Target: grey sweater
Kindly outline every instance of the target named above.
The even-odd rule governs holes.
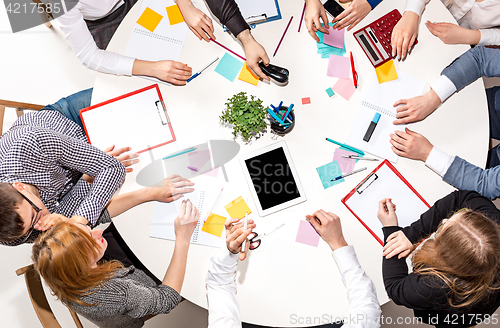
[[[98,326],[103,328],[110,327],[142,327],[148,315],[162,313],[169,313],[181,300],[181,296],[171,287],[164,285],[158,285],[142,271],[132,266],[119,270],[112,279],[111,279],[100,288],[93,289],[93,293],[89,295],[81,297],[81,301],[88,304],[97,303],[93,306],[88,306],[70,302],[70,306],[73,310]]]

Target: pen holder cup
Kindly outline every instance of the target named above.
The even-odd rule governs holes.
[[[295,125],[295,117],[294,112],[292,109],[289,114],[290,115],[292,119],[292,123],[288,126],[281,126],[277,123],[272,122],[271,125],[271,131],[280,136],[284,136],[292,131]],[[286,111],[289,108],[285,106],[280,107]],[[289,121],[285,120],[287,124],[288,122]]]

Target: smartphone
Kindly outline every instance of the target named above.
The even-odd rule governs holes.
[[[323,5],[326,11],[335,18],[336,17],[344,11],[344,9],[337,1],[333,0],[327,0]]]

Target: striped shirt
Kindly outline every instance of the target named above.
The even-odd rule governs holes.
[[[28,113],[18,118],[10,129],[0,137],[0,182],[14,183],[19,182],[33,185],[38,188],[42,201],[50,213],[56,213],[69,217],[76,215],[86,218],[92,226],[110,220],[109,215],[105,209],[108,202],[121,185],[125,177],[125,168],[118,160],[89,144],[85,134],[79,126],[58,112],[49,110],[43,110],[38,112]],[[94,182],[90,184],[81,179],[84,173],[94,178]],[[33,242],[40,232],[34,230],[27,242]],[[14,241],[8,243],[0,242],[5,245],[14,246],[20,244]]]

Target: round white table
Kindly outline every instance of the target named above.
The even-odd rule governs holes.
[[[374,69],[349,31],[345,36],[346,49],[353,52],[360,85],[348,102],[338,95],[329,98],[324,90],[334,85],[337,79],[326,76],[327,59],[322,59],[303,22],[301,32],[297,32],[303,1],[279,1],[283,19],[256,26],[252,33],[271,56],[290,17],[295,17],[272,63],[290,70],[290,83],[284,87],[261,82],[256,86],[237,80],[231,82],[214,72],[215,65],[184,87],[160,86],[178,141],[154,150],[155,156],[163,156],[208,139],[232,139],[231,129],[219,126],[219,117],[228,98],[242,90],[261,99],[264,104],[295,103],[296,127],[285,138],[307,197],[308,201],[262,218],[255,212],[253,218],[257,224],[256,232],[263,232],[285,221],[285,226],[266,239],[258,250],[250,252],[248,259],[238,265],[237,280],[242,321],[256,324],[274,326],[297,326],[297,319],[341,317],[349,305],[344,286],[328,245],[321,240],[317,248],[295,242],[299,221],[319,208],[333,212],[340,216],[346,241],[355,247],[360,263],[375,284],[381,305],[389,300],[384,288],[382,276],[381,246],[340,201],[364,177],[381,162],[357,163],[356,168],[367,165],[367,172],[346,178],[345,182],[324,190],[315,169],[331,161],[335,145],[325,141],[327,137],[343,142],[348,134],[367,81]],[[458,155],[479,166],[485,165],[489,141],[487,104],[483,85],[480,79],[449,99],[433,114],[422,122],[413,125],[412,129],[426,136],[434,145],[450,154]],[[117,228],[134,253],[158,277],[163,277],[173,251],[174,242],[149,237],[154,204],[147,203],[130,210],[114,219]],[[420,23],[419,43],[405,62],[396,62],[396,69],[429,82],[435,81],[444,67],[470,47],[463,45],[445,45]],[[454,190],[421,162],[400,158],[395,166],[430,205]],[[201,307],[207,308],[205,281],[209,258],[218,250],[210,247],[191,245],[182,296]],[[148,80],[138,77],[128,78],[99,73],[94,86],[93,104],[154,84]],[[217,45],[199,40],[189,31],[180,60],[192,67],[194,73],[216,56],[222,57],[225,51]],[[114,36],[108,49],[123,54],[140,7],[139,2],[129,13]],[[453,21],[453,17],[440,1],[430,1],[421,21]],[[225,166],[231,184],[248,195],[248,187],[238,160],[234,159]],[[404,11],[404,1],[385,0],[354,29],[362,27],[395,8]],[[244,55],[243,48],[214,21],[217,40],[238,53]],[[274,142],[271,132],[255,141],[245,145],[239,137],[241,155]],[[122,192],[139,189],[134,173],[127,175]],[[138,172],[152,161],[145,153],[133,171]],[[311,97],[311,104],[301,105],[302,97]],[[208,13],[204,2],[198,0],[197,7]],[[319,324],[303,322],[302,326]],[[250,207],[255,207],[250,197]]]

